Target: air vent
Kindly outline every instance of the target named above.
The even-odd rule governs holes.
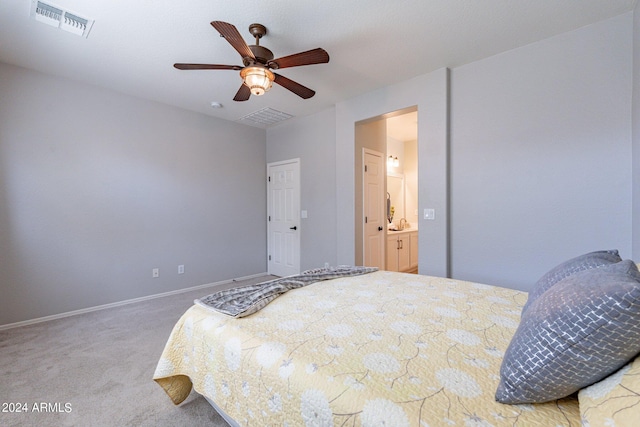
[[[94,22],[94,20],[81,17],[74,13],[69,12],[58,6],[40,1],[36,0],[32,0],[30,16],[37,21],[83,37],[87,38]]]
[[[249,114],[239,119],[238,122],[247,124],[252,125],[257,125],[268,126],[288,119],[294,116],[291,115],[268,107]]]

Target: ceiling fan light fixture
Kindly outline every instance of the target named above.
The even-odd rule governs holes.
[[[272,83],[275,79],[275,75],[271,71],[264,67],[256,66],[249,66],[242,69],[240,73],[245,85],[251,90],[251,94],[258,96],[260,96],[271,89]]]
[[[212,21],[211,24],[219,33],[241,55],[244,68],[237,65],[209,64],[181,63],[174,63],[173,67],[182,70],[233,70],[240,71],[240,75],[243,81],[232,100],[239,102],[247,101],[253,95],[260,96],[268,92],[274,82],[303,99],[309,99],[315,95],[315,91],[270,70],[324,63],[329,62],[329,55],[324,49],[318,48],[274,59],[273,53],[268,49],[259,45],[260,38],[267,33],[266,27],[260,24],[251,24],[249,30],[256,39],[256,44],[248,46],[234,25],[222,21]]]

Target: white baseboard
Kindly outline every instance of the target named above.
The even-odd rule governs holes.
[[[261,273],[227,280],[200,285],[188,288],[171,291],[112,303],[72,311],[43,317],[2,325],[0,325],[0,331],[58,319],[86,313],[116,307],[149,300],[188,292],[210,287],[215,287],[225,285],[230,283],[253,279],[258,277],[270,275],[268,272]]]

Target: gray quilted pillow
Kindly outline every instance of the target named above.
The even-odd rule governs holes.
[[[528,299],[523,308],[523,312],[539,297],[559,281],[579,272],[612,264],[622,261],[617,250],[604,250],[589,253],[570,259],[555,267],[540,278],[529,293]]]
[[[540,403],[565,397],[605,377],[625,364],[640,351],[640,274],[636,265],[628,260],[614,264],[580,272],[561,280],[531,304],[528,310],[523,313],[521,322],[505,354],[500,371],[500,381],[496,394],[496,400],[503,403]]]

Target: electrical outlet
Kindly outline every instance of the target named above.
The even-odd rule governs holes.
[[[178,274],[184,274],[184,265],[179,265],[178,268]]]
[[[158,278],[159,276],[159,268],[154,268],[152,271],[152,277],[154,278]]]

